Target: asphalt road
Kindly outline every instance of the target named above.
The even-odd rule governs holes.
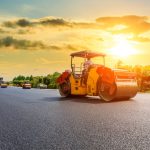
[[[42,90],[36,89],[26,90],[19,88],[10,87],[6,89],[0,89],[0,150],[58,150],[75,150],[77,149],[86,150],[150,150],[150,94],[139,94],[133,99],[129,101],[117,101],[109,103],[105,103],[99,100],[98,97],[92,98],[93,97],[85,98],[70,98],[72,99],[61,98],[57,90]]]

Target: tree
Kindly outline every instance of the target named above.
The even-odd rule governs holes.
[[[50,78],[47,76],[43,78],[43,82],[45,85],[49,85],[50,83]]]
[[[31,75],[29,80],[32,81],[33,80],[33,76]]]
[[[39,77],[39,83],[42,83],[43,80],[42,77]]]
[[[118,60],[116,64],[116,68],[121,68],[121,67],[123,63],[123,61],[119,60]]]
[[[26,78],[25,76],[25,80],[28,80],[29,82],[30,78],[28,75]]]
[[[52,73],[54,74],[50,76],[50,85],[49,83],[48,88],[56,89],[57,87],[56,80],[60,75],[60,73],[56,72],[54,73]]]

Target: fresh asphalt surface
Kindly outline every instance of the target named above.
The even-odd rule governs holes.
[[[127,101],[118,101],[107,103],[100,101],[98,97],[80,98],[61,98],[57,90],[43,90],[37,89],[25,90],[20,88],[10,87],[6,89],[0,89],[0,150],[58,150],[74,150],[78,149],[85,150],[132,150],[150,150],[150,94],[138,94],[134,99]]]

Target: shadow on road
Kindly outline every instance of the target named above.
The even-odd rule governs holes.
[[[108,102],[102,101],[104,100],[99,99],[99,97],[88,97],[76,96],[67,98],[63,97],[59,97],[60,96],[56,97],[46,97],[40,101],[52,102],[56,102],[60,101],[58,102],[67,101],[71,102],[84,103],[98,104],[103,103],[112,103],[123,102],[127,101],[125,102],[133,102],[134,100],[135,99],[131,99],[127,100],[129,99],[124,99],[118,100],[118,99]]]

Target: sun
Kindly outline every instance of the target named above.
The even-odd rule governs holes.
[[[121,36],[115,36],[114,38],[115,46],[112,48],[110,50],[111,55],[114,55],[120,57],[125,57],[136,54],[137,52],[137,50],[133,47],[133,43],[132,43],[128,40],[127,39],[125,36],[119,35]]]

